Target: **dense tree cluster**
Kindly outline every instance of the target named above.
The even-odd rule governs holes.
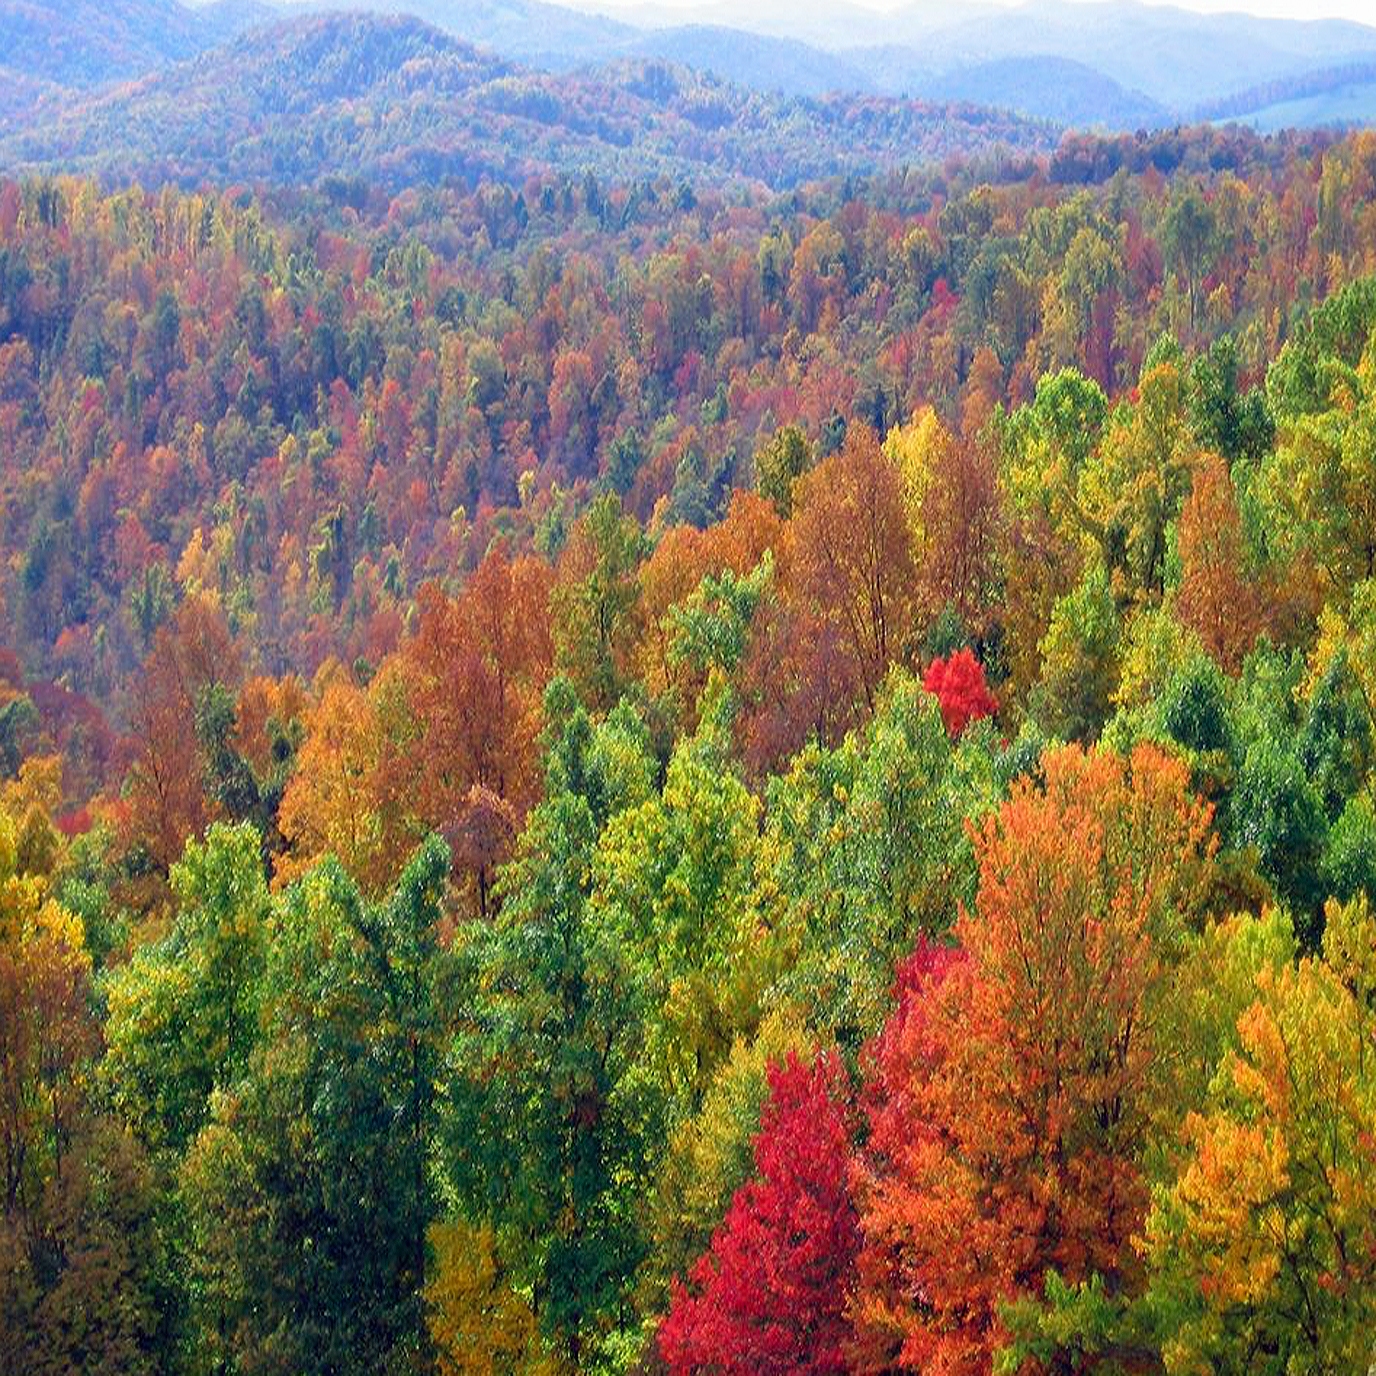
[[[0,590],[25,669],[127,719],[130,674],[183,599],[200,591],[216,596],[267,672],[314,671],[328,656],[375,664],[397,643],[420,585],[471,572],[497,535],[552,558],[593,492],[616,491],[653,538],[682,522],[704,527],[724,515],[732,489],[756,482],[785,511],[788,480],[835,450],[847,422],[859,418],[881,435],[930,405],[954,433],[974,438],[992,412],[1029,402],[1044,375],[1075,366],[1113,398],[1136,384],[1152,345],[1169,331],[1190,351],[1233,340],[1194,375],[1208,448],[1251,456],[1269,441],[1265,409],[1235,401],[1236,379],[1253,383],[1316,299],[1376,266],[1368,224],[1342,207],[1361,203],[1372,177],[1373,149],[1361,135],[1317,155],[1206,134],[1083,145],[1108,162],[1087,187],[1058,163],[1002,165],[984,183],[973,165],[801,191],[780,199],[662,181],[613,185],[536,175],[520,187],[407,190],[392,201],[335,177],[315,193],[274,192],[268,204],[240,194],[101,193],[91,184],[63,179],[0,186]],[[940,571],[945,595],[971,624],[991,602],[981,578],[995,470],[965,442],[930,494],[922,563]]]
[[[493,197],[398,201],[381,219],[281,224],[246,198],[104,197],[76,182],[0,186],[0,385],[9,649],[0,660],[0,1351],[23,1372],[321,1372],[1303,1373],[1362,1372],[1376,1360],[1376,345],[1376,247],[1359,199],[1376,144],[1361,136],[1277,169],[1169,179],[1150,169],[1069,195],[1043,175],[901,212],[874,198],[771,206],[643,204],[612,229],[552,192],[540,243],[477,227]]]

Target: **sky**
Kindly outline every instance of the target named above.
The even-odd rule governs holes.
[[[1176,7],[1209,12],[1238,11],[1267,17],[1309,19],[1328,17],[1343,18],[1376,25],[1376,0],[1275,0],[1176,0],[1170,0]]]
[[[1176,7],[1204,12],[1239,11],[1265,17],[1307,19],[1330,17],[1350,19],[1376,26],[1376,0],[1144,0],[1145,3],[1166,3]],[[636,9],[642,0],[572,0],[580,8],[627,11]],[[879,11],[905,8],[915,0],[855,0]],[[703,0],[655,0],[656,7],[696,8]],[[826,0],[799,0],[798,9],[825,8]],[[743,15],[751,10],[753,0],[736,0],[736,5]]]

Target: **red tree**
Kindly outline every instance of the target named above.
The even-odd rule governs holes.
[[[930,663],[923,680],[924,689],[938,698],[944,723],[951,737],[958,737],[971,721],[993,715],[998,704],[988,689],[982,666],[968,647],[963,647],[945,659],[937,658]]]
[[[879,1370],[890,1364],[902,1335],[912,1328],[908,1293],[902,1281],[911,1264],[906,1190],[885,1188],[884,1181],[917,1178],[941,1145],[938,1126],[926,1118],[919,1104],[918,1088],[932,1083],[946,1058],[946,1026],[941,1016],[946,983],[953,974],[964,973],[969,958],[963,948],[940,945],[923,937],[910,957],[898,965],[895,982],[896,1009],[865,1054],[864,1110],[871,1128],[866,1150],[854,1160],[853,1177],[857,1199],[864,1200],[864,1244],[857,1260],[857,1302],[851,1317],[858,1321],[851,1355],[860,1370]]]
[[[846,1181],[849,1142],[845,1114],[846,1083],[839,1059],[831,1054],[806,1067],[791,1053],[785,1065],[769,1067],[770,1094],[754,1149],[759,1178],[739,1189],[709,1251],[694,1268],[689,1288],[676,1281],[671,1309],[658,1332],[661,1351],[674,1376],[709,1370],[728,1376],[828,1376],[849,1370],[843,1351],[849,1335],[844,1311],[860,1236]]]

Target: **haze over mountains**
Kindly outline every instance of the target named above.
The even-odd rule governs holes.
[[[1341,20],[1299,21],[1262,19],[1239,13],[1210,15],[1123,0],[1030,0],[1017,4],[918,1],[888,13],[844,1],[819,13],[779,4],[738,5],[717,1],[693,8],[636,6],[637,23],[535,0],[304,0],[309,7],[382,9],[413,14],[452,34],[519,62],[556,71],[628,57],[661,58],[691,66],[747,87],[805,96],[840,90],[934,99],[960,99],[1081,125],[1126,128],[1192,118],[1202,107],[1246,91],[1376,57],[1376,29]]]
[[[533,0],[226,0],[193,8],[171,0],[0,0],[0,169],[46,167],[176,179],[310,177],[332,160],[386,184],[448,173],[516,178],[540,166],[635,177],[701,171],[786,186],[825,173],[864,172],[961,153],[1050,148],[1065,128],[1129,131],[1202,120],[1239,121],[1264,129],[1361,123],[1376,115],[1376,29],[1344,21],[1297,22],[1197,13],[1124,1],[917,5],[884,14],[843,2],[816,14],[780,6],[637,9],[638,22]]]
[[[667,176],[717,182],[746,179],[773,187],[988,149],[1044,151],[1055,145],[1054,129],[982,107],[949,110],[915,101],[846,96],[811,101],[745,91],[667,64],[629,61],[558,76],[520,68],[406,15],[329,14],[251,30],[226,45],[72,105],[48,100],[45,117],[0,138],[0,165],[39,166],[130,176],[143,182],[225,180],[297,185],[343,170],[391,188],[452,177],[493,177],[513,184],[547,169],[586,172],[621,181]]]
[[[1123,96],[1145,101],[1158,123],[1191,116],[1203,104],[1261,85],[1376,54],[1376,29],[1344,21],[1263,20],[1239,13],[1210,15],[1123,0],[1073,4],[1070,0],[1028,0],[1021,4],[915,3],[888,13],[853,4],[827,5],[823,16],[782,6],[711,4],[689,9],[637,7],[638,28],[622,22],[619,33],[609,35],[602,15],[586,15],[587,27],[576,31],[565,17],[556,43],[540,23],[512,26],[513,4],[460,5],[437,0],[384,0],[464,37],[535,64],[596,60],[628,52],[701,64],[742,85],[778,81],[789,91],[851,89],[930,98],[948,90],[981,103],[1009,105],[1023,113],[1051,116],[1077,86],[1085,89],[1071,123],[1127,127],[1113,112]],[[1066,64],[1053,72],[1043,66],[1048,57]],[[531,6],[543,21],[550,6]]]

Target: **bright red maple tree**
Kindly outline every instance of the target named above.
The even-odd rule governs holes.
[[[844,1069],[833,1052],[806,1066],[795,1054],[769,1070],[770,1091],[754,1148],[759,1177],[739,1189],[709,1251],[694,1267],[688,1287],[676,1281],[671,1309],[658,1332],[661,1352],[674,1376],[708,1370],[728,1376],[838,1376],[849,1369],[844,1353],[849,1331],[845,1311],[860,1233],[847,1185],[849,1142],[845,1106],[847,1087]]]
[[[993,715],[997,709],[997,703],[987,686],[983,667],[968,647],[962,647],[947,658],[934,658],[923,677],[923,688],[937,697],[948,733],[957,738],[971,721]]]

